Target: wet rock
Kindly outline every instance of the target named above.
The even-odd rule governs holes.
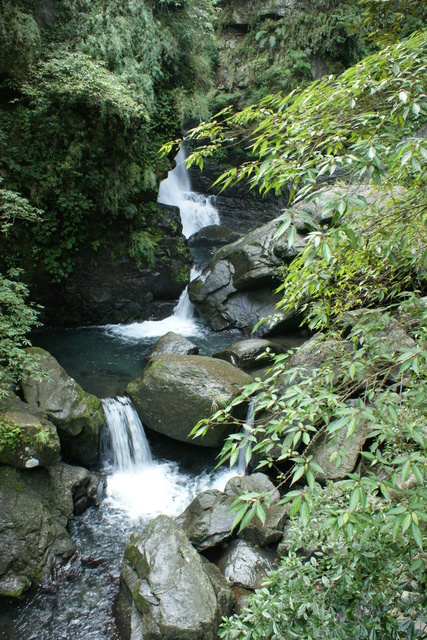
[[[271,498],[271,504],[274,504],[280,500],[280,493],[268,477],[268,476],[262,473],[256,473],[246,476],[235,476],[228,481],[225,487],[224,492],[228,495],[236,497],[246,492],[251,492],[268,493]]]
[[[236,476],[227,482],[224,493],[214,489],[206,491],[198,495],[180,516],[176,520],[183,528],[187,536],[193,545],[199,552],[216,546],[232,537],[232,529],[236,513],[231,513],[231,507],[236,497],[246,492],[256,491],[262,493],[269,493],[272,498],[272,503],[270,516],[267,520],[265,530],[261,531],[263,527],[259,521],[254,522],[247,535],[252,542],[260,540],[265,544],[269,544],[268,540],[277,541],[281,536],[283,531],[275,532],[274,527],[284,528],[279,524],[287,518],[280,512],[285,512],[286,508],[281,510],[274,509],[275,504],[280,498],[280,494],[265,474],[257,473],[250,476]]]
[[[217,636],[220,613],[216,595],[203,561],[191,545],[180,527],[169,517],[162,515],[153,520],[143,531],[132,534],[126,549],[121,577],[121,599],[118,620],[125,638],[133,640],[214,640]]]
[[[235,496],[227,495],[217,490],[210,490],[199,494],[185,510],[176,520],[183,528],[192,545],[199,551],[205,550],[215,546],[231,537],[232,533],[232,526],[236,515],[230,511]]]
[[[351,437],[347,438],[347,427],[344,427],[331,438],[322,435],[316,441],[310,449],[310,453],[313,457],[313,461],[317,463],[323,469],[323,474],[318,474],[318,480],[322,481],[343,479],[354,470],[361,451],[366,441],[370,429],[371,427],[366,420],[360,420],[359,424]],[[334,454],[334,460],[329,460]]]
[[[57,428],[61,444],[62,455],[65,460],[86,466],[96,465],[98,459],[100,431],[104,423],[104,416],[99,398],[87,393],[66,373],[53,356],[43,349],[33,347],[27,351],[38,357],[38,370],[43,377],[30,372],[21,382],[22,393],[27,403],[44,411],[49,419]]]
[[[227,581],[219,569],[212,563],[202,556],[200,556],[207,574],[210,580],[216,595],[220,613],[221,616],[226,616],[230,615],[233,609],[235,600],[234,594]]]
[[[274,354],[278,352],[278,349],[274,342],[264,339],[253,338],[235,343],[223,350],[214,354],[213,357],[227,361],[241,369],[246,370],[250,370],[267,364],[271,359]],[[270,354],[259,359],[259,357],[265,353],[268,348]]]
[[[209,417],[216,408],[228,404],[240,391],[242,387],[252,381],[251,377],[228,363],[215,359],[199,356],[161,355],[151,359],[142,376],[128,384],[126,391],[132,400],[144,425],[158,432],[177,440],[187,441],[189,433],[198,421]],[[220,447],[228,430],[227,424],[212,429],[202,438],[198,438],[196,444],[211,447]]]
[[[13,394],[2,400],[2,405],[0,409],[0,463],[7,464],[14,467],[27,469],[39,466],[50,466],[60,461],[60,443],[55,426],[45,418],[43,412],[33,409]]]
[[[231,543],[229,547],[220,557],[217,564],[219,568],[229,583],[234,585],[238,585],[248,589],[255,589],[261,586],[263,580],[267,574],[273,567],[274,555],[264,550],[258,549],[244,541],[240,540],[236,540]]]
[[[18,597],[34,583],[38,582],[49,573],[56,564],[65,561],[75,553],[75,546],[70,538],[66,528],[69,521],[74,515],[74,496],[84,487],[88,486],[90,479],[88,470],[60,463],[47,469],[37,468],[30,470],[22,470],[0,465],[0,597]]]
[[[159,355],[165,354],[184,355],[197,355],[199,350],[196,345],[186,338],[171,331],[167,333],[158,340],[146,358],[150,359]]]
[[[237,241],[242,235],[223,225],[210,225],[203,228],[191,236],[188,240],[189,247],[196,248],[211,249],[214,247],[220,247]]]
[[[256,517],[252,519],[248,526],[243,529],[238,536],[241,539],[246,541],[255,546],[265,547],[273,544],[281,540],[283,535],[283,530],[285,523],[289,520],[290,508],[290,504],[272,504],[266,511],[266,516],[264,524]]]
[[[236,615],[240,615],[242,612],[245,606],[247,606],[249,597],[253,591],[251,591],[242,587],[233,587],[233,592],[235,599],[235,611]]]
[[[279,283],[277,269],[281,265],[285,251],[285,240],[274,238],[278,222],[274,220],[266,225],[252,231],[237,241],[220,249],[211,260],[200,276],[192,281],[189,286],[189,296],[200,312],[214,330],[238,328],[249,332],[257,321],[273,314],[280,297],[275,291]],[[274,323],[274,329],[289,327],[296,314],[288,314],[278,323]],[[306,244],[303,236],[298,236],[295,246],[289,252],[289,260]],[[258,335],[266,335],[272,328],[269,324],[263,324],[258,331]],[[280,256],[276,255],[276,249],[281,246]]]

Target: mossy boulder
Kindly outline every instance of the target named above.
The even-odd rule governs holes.
[[[44,411],[51,422],[57,427],[63,458],[67,461],[86,466],[92,466],[97,463],[99,450],[100,432],[105,420],[100,400],[93,395],[87,393],[66,372],[51,354],[44,350],[33,346],[28,352],[38,357],[38,373],[30,372],[21,382],[21,387],[24,398],[27,403]]]
[[[150,359],[156,356],[164,354],[187,355],[197,355],[199,350],[196,345],[186,338],[174,332],[170,331],[160,338],[155,344],[153,348],[148,355],[146,359]]]
[[[58,463],[60,458],[60,441],[55,426],[43,416],[42,412],[36,410],[32,411],[28,405],[15,396],[12,395],[4,400],[3,409],[0,409],[0,463],[6,464],[19,468],[31,468],[39,466],[49,466]]]
[[[152,358],[141,377],[129,383],[126,390],[133,402],[144,425],[158,432],[180,441],[188,441],[189,433],[198,421],[209,417],[218,407],[225,406],[237,396],[243,386],[253,381],[250,376],[227,362],[203,356],[162,355]],[[228,430],[227,424],[212,429],[202,438],[198,438],[195,444],[211,447],[220,447]]]
[[[162,515],[153,520],[143,531],[133,533],[126,548],[121,577],[121,596],[119,600],[119,621],[124,637],[133,640],[207,640],[214,640],[217,636],[220,617],[220,608],[212,581],[205,568],[204,562],[189,542],[182,529],[169,517]]]
[[[0,597],[18,597],[33,584],[45,577],[57,563],[61,563],[71,557],[75,551],[75,546],[67,531],[67,524],[76,511],[76,503],[80,500],[83,493],[90,494],[94,479],[86,469],[60,463],[47,469],[37,468],[29,470],[23,470],[0,464]],[[95,500],[87,501],[94,505]]]

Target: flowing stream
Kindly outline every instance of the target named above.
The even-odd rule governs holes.
[[[198,321],[186,290],[182,295],[172,315],[164,320],[94,328],[87,330],[54,330],[40,335],[36,343],[50,350],[65,368],[85,389],[105,398],[102,402],[106,416],[106,425],[102,445],[102,466],[107,478],[106,495],[99,508],[91,508],[70,523],[69,530],[78,550],[75,557],[18,602],[0,602],[0,640],[121,640],[114,619],[114,599],[118,591],[121,560],[126,542],[131,532],[141,527],[158,514],[179,515],[198,493],[209,488],[223,488],[229,478],[238,471],[213,471],[215,465],[214,452],[154,437],[152,452],[137,413],[126,396],[110,397],[110,388],[124,388],[124,384],[141,373],[141,359],[158,337],[171,330],[193,338],[207,355],[237,339],[235,334],[216,337]],[[159,198],[161,202],[179,205],[185,234],[187,236],[209,224],[218,224],[219,220],[211,199],[192,193],[184,162],[184,150],[178,154],[176,167],[161,186]],[[197,271],[193,270],[192,277],[196,277]]]

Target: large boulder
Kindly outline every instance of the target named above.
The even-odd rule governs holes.
[[[214,330],[237,328],[246,331],[251,330],[256,322],[273,314],[281,296],[275,293],[279,282],[277,270],[282,263],[286,252],[287,243],[286,236],[275,238],[278,222],[274,220],[252,231],[237,241],[218,250],[200,276],[192,281],[189,286],[189,295],[191,300]],[[296,242],[292,248],[288,250],[288,259],[294,257],[305,245],[305,236],[298,234]],[[295,325],[295,314],[289,313],[279,323],[275,323],[275,330]],[[264,335],[271,330],[270,324],[263,324],[258,331],[258,335]]]
[[[257,473],[250,476],[237,476],[232,478],[227,482],[224,492],[216,490],[208,490],[198,495],[178,518],[177,522],[181,525],[190,541],[199,552],[216,546],[232,537],[232,529],[236,514],[231,512],[231,507],[236,497],[244,493],[255,491],[262,493],[268,493],[271,497],[272,504],[267,513],[266,529],[261,532],[262,526],[259,520],[254,520],[249,526],[248,537],[250,541],[256,540],[256,544],[268,544],[281,538],[282,534],[283,523],[286,518],[283,514],[279,516],[279,512],[274,508],[281,495],[267,476],[261,473]]]
[[[39,466],[49,466],[58,463],[60,458],[60,443],[55,426],[45,418],[43,412],[29,406],[12,393],[3,400],[0,410],[0,463],[19,468],[31,468]]]
[[[49,419],[57,428],[60,439],[63,458],[68,461],[85,466],[95,466],[98,460],[100,432],[105,420],[100,400],[93,395],[86,393],[66,372],[59,364],[53,356],[43,349],[32,347],[28,351],[38,357],[38,363],[37,373],[29,372],[20,384],[24,398],[27,403],[44,411]]]
[[[177,523],[181,525],[193,546],[199,551],[203,551],[229,539],[232,535],[232,528],[235,518],[235,514],[231,512],[231,506],[235,498],[225,494],[217,490],[208,490],[198,495],[177,519]]]
[[[185,355],[197,355],[199,350],[197,346],[185,337],[170,331],[163,336],[157,341],[147,357],[148,360],[156,356],[164,354]]]
[[[273,567],[275,556],[265,550],[257,548],[242,540],[234,540],[226,550],[221,555],[217,563],[218,566],[228,582],[233,585],[238,585],[250,589],[255,589],[261,586],[262,582],[267,574]]]
[[[161,515],[149,523],[143,531],[133,533],[126,547],[121,577],[121,586],[118,621],[125,640],[214,640],[217,636],[220,612],[215,590],[201,558],[189,542],[182,529],[169,516]]]
[[[244,370],[252,370],[270,362],[272,358],[278,351],[278,347],[272,342],[266,339],[252,338],[253,339],[243,340],[233,344],[226,348],[214,354],[213,357],[224,360]]]
[[[188,441],[189,433],[199,420],[207,418],[219,407],[230,403],[238,394],[243,386],[251,382],[252,378],[227,362],[202,356],[161,355],[151,359],[142,376],[128,384],[126,391],[133,402],[144,425],[158,432],[180,441]],[[209,430],[205,437],[198,439],[196,443],[203,446],[220,447],[228,430],[227,424]]]
[[[322,469],[323,473],[318,475],[318,480],[322,481],[329,480],[338,480],[343,479],[349,474],[354,471],[356,464],[369,433],[369,424],[365,419],[361,419],[352,435],[347,438],[348,430],[345,426],[331,437],[325,435],[321,435],[310,448],[310,452],[313,462],[317,463]]]
[[[34,583],[46,576],[55,565],[71,557],[75,551],[75,546],[67,531],[67,524],[76,511],[76,506],[84,493],[90,494],[93,479],[87,470],[60,463],[47,469],[38,468],[30,470],[22,470],[0,465],[0,597],[18,597]],[[96,499],[89,499],[88,504],[95,504]]]
[[[223,225],[208,225],[192,235],[188,240],[188,246],[197,249],[201,248],[209,250],[215,247],[219,247],[234,242],[240,238],[241,234],[231,230],[227,227]]]

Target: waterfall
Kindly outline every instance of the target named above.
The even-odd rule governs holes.
[[[127,471],[152,464],[152,458],[150,448],[146,438],[143,426],[136,411],[128,397],[118,397],[101,400],[106,418],[106,428],[102,448],[104,464],[111,465],[115,471]]]
[[[158,202],[179,207],[183,229],[183,235],[187,238],[204,227],[211,225],[218,225],[220,221],[218,213],[214,205],[214,196],[206,197],[191,191],[191,185],[189,175],[185,163],[186,156],[184,146],[181,145],[179,152],[175,159],[176,167],[168,175],[167,179],[160,184]]]
[[[254,425],[254,414],[255,404],[254,402],[250,402],[247,413],[246,420],[243,426],[243,433],[244,435],[240,445],[238,461],[237,462],[237,471],[239,476],[245,475],[247,466],[246,459],[246,453],[248,442],[248,437],[252,430]]]
[[[206,197],[191,191],[191,185],[185,162],[185,151],[182,145],[176,159],[176,166],[160,186],[158,202],[165,204],[179,206],[184,237],[188,237],[205,226],[220,224],[219,216],[213,204],[214,197]],[[195,318],[194,307],[189,299],[188,286],[182,294],[171,316],[162,320],[150,320],[123,325],[107,325],[106,330],[109,334],[135,340],[160,337],[171,331],[187,337],[200,335],[203,331]],[[194,266],[190,274],[190,281],[196,278],[202,271]]]

